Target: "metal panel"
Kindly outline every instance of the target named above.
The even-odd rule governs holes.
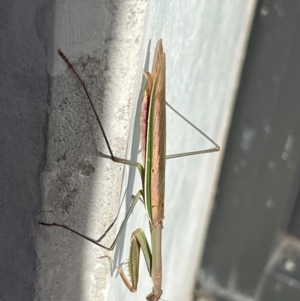
[[[257,10],[239,90],[216,198],[214,211],[207,236],[207,241],[200,276],[204,288],[216,296],[222,296],[229,300],[275,300],[274,294],[265,291],[263,283],[269,260],[272,253],[280,244],[278,240],[282,231],[286,231],[295,203],[295,199],[299,184],[298,166],[299,162],[300,134],[300,34],[299,1],[280,2],[276,1],[261,1]],[[300,291],[291,285],[289,289],[294,290],[293,295],[300,299]]]

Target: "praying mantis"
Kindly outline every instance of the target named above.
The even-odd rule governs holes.
[[[149,244],[143,230],[139,228],[132,233],[128,264],[129,270],[129,278],[124,272],[121,266],[117,268],[120,275],[124,283],[131,292],[137,291],[138,281],[140,249],[143,253],[148,271],[153,283],[153,287],[152,292],[145,298],[149,301],[156,301],[160,299],[163,293],[162,286],[162,234],[164,214],[165,175],[166,159],[170,159],[175,158],[219,151],[220,147],[210,138],[206,134],[196,127],[170,105],[165,101],[166,85],[166,56],[163,50],[162,38],[157,43],[154,56],[152,70],[151,72],[144,72],[146,83],[143,94],[140,121],[140,143],[142,159],[142,163],[136,162],[121,158],[115,157],[101,122],[85,84],[65,55],[59,50],[59,54],[80,82],[84,90],[99,125],[102,133],[112,161],[132,166],[138,169],[142,182],[142,187],[132,199],[131,203],[125,217],[115,238],[111,245],[108,247],[100,243],[100,240],[93,239],[63,224],[38,222],[42,225],[47,226],[56,226],[64,228],[78,235],[103,248],[110,251],[114,249],[138,200],[141,200],[145,207],[150,229],[151,237],[151,243]],[[166,156],[166,106],[168,106],[190,125],[194,128],[214,145],[213,148],[197,151],[170,155]],[[102,256],[109,258],[111,262],[113,260],[107,256]]]

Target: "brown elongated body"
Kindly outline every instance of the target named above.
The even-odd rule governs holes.
[[[145,171],[145,183],[144,192],[145,200],[150,216],[152,227],[157,225],[164,219],[164,213],[163,209],[164,205],[165,175],[166,153],[166,112],[165,89],[165,54],[162,47],[162,40],[159,40],[157,44],[153,64],[152,73],[146,73],[147,83],[145,90],[143,104],[143,110],[144,108],[144,102],[148,104],[147,113],[147,122],[145,128],[146,132],[140,131],[141,141],[145,141],[145,144],[141,146],[142,150],[145,149],[145,158],[143,158]],[[141,116],[143,117],[144,113],[142,112]],[[147,137],[144,139],[141,137]]]
[[[162,40],[159,40],[156,47],[152,69],[152,73],[146,73],[147,84],[145,88],[142,106],[141,121],[141,130],[140,137],[143,161],[145,170],[144,191],[144,197],[146,206],[150,221],[150,225],[152,248],[152,258],[151,275],[153,283],[153,291],[146,299],[153,301],[158,300],[162,293],[161,285],[162,281],[162,265],[161,244],[164,213],[165,177],[166,153],[166,112],[165,89],[165,54],[163,51]]]

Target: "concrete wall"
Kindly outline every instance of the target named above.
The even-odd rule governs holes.
[[[107,152],[98,126],[80,86],[56,53],[60,47],[79,71],[87,84],[116,155],[136,160],[138,156],[138,130],[136,126],[139,113],[136,109],[142,81],[142,70],[152,64],[153,52],[157,39],[163,38],[167,61],[167,100],[224,148],[249,30],[256,1],[190,1],[148,2],[140,1],[32,1],[25,4],[20,1],[2,2],[1,19],[1,107],[2,135],[1,210],[3,225],[1,229],[1,270],[2,296],[8,300],[142,300],[151,290],[151,281],[142,265],[138,293],[129,293],[114,269],[106,260],[99,259],[105,252],[100,248],[60,228],[46,228],[38,225],[37,221],[61,222],[97,239],[112,221],[122,200],[122,217],[133,193],[140,189],[140,180],[135,181],[135,171],[125,169],[123,178],[123,167],[97,155],[98,149]],[[211,200],[222,154],[210,154],[167,162],[166,204],[163,251],[164,269],[163,298],[169,300],[188,300],[192,290],[212,205]],[[168,113],[168,153],[186,151],[210,147],[209,143],[176,116]],[[147,220],[142,206],[137,207],[114,254],[110,254],[118,265],[127,259],[130,233],[139,226],[147,231]],[[116,227],[102,241],[108,245],[115,235]]]
[[[33,232],[39,227],[36,222],[36,216],[39,210],[42,198],[40,177],[45,165],[48,116],[49,86],[50,80],[47,69],[47,47],[50,28],[48,22],[47,5],[51,5],[50,1],[34,1],[22,1],[1,1],[0,8],[0,113],[1,130],[0,139],[1,144],[0,179],[0,280],[1,284],[0,295],[0,300],[33,300],[35,292],[34,285],[34,280],[37,262],[37,255],[34,244]]]
[[[116,156],[125,157],[130,121],[131,106],[136,78],[146,2],[142,1],[92,1],[57,2],[54,8],[54,33],[51,72],[53,76],[51,91],[51,105],[49,109],[49,124],[46,167],[42,177],[44,193],[43,214],[37,218],[43,221],[64,223],[77,230],[96,239],[100,237],[116,216],[119,205],[123,166],[97,156],[98,150],[108,153],[103,141],[99,126],[92,112],[82,88],[57,53],[58,48],[62,49],[74,65],[86,83]],[[111,278],[109,261],[99,259],[104,253],[102,249],[60,228],[41,228],[37,240],[38,258],[41,263],[38,272],[36,286],[38,299],[47,300],[104,300],[108,284]],[[108,245],[115,235],[115,228],[109,233],[103,243]]]

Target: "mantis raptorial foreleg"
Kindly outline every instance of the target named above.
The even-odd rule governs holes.
[[[148,270],[153,282],[153,290],[147,297],[147,301],[155,301],[159,300],[162,294],[161,283],[162,285],[162,262],[161,249],[162,233],[164,214],[164,193],[165,171],[165,161],[168,159],[219,151],[220,147],[210,138],[178,112],[170,105],[165,100],[165,82],[166,62],[161,40],[158,40],[156,48],[153,63],[152,72],[145,72],[146,81],[146,85],[143,96],[142,109],[140,121],[140,139],[142,158],[142,164],[140,163],[120,158],[114,156],[108,140],[85,84],[64,54],[59,50],[59,54],[76,76],[80,82],[85,92],[100,127],[110,155],[106,155],[101,152],[99,153],[104,157],[110,158],[112,161],[136,167],[139,171],[142,181],[142,189],[134,196],[116,237],[109,247],[105,246],[100,243],[103,236],[97,241],[65,225],[56,223],[46,223],[40,222],[40,224],[47,226],[56,226],[65,228],[99,246],[107,250],[113,250],[125,227],[130,215],[139,199],[144,203],[147,214],[151,235],[151,250],[144,232],[141,228],[134,231],[131,237],[131,243],[129,259],[129,280],[125,275],[121,267],[118,267],[118,271],[123,281],[130,291],[136,291],[138,280],[140,249],[142,250]],[[214,148],[166,156],[166,105],[213,144]],[[112,263],[112,260],[109,256],[103,256],[109,258]]]
[[[117,269],[123,281],[128,288],[131,292],[135,292],[137,288],[139,271],[139,265],[140,249],[142,249],[146,264],[149,274],[151,273],[151,259],[152,257],[149,245],[146,238],[145,234],[143,230],[139,228],[132,233],[131,238],[131,243],[129,255],[130,255],[128,263],[129,269],[129,275],[131,282],[129,281],[122,268],[122,263]],[[110,262],[114,264],[114,263],[111,257],[106,255],[101,258],[108,258]]]

